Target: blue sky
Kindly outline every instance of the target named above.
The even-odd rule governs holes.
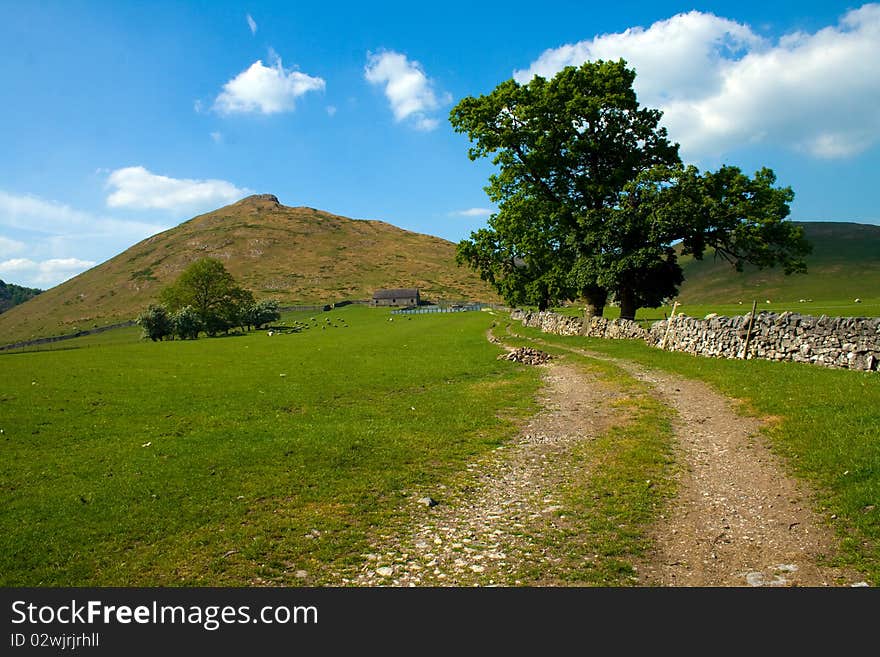
[[[795,190],[792,219],[880,223],[876,192],[880,187],[880,4],[825,2],[473,2],[461,3],[121,2],[0,2],[0,233],[0,278],[8,282],[47,288],[109,258],[147,236],[252,193],[274,193],[284,205],[304,205],[355,218],[375,219],[456,241],[483,225],[491,209],[483,190],[491,166],[467,160],[467,138],[451,131],[447,115],[459,98],[486,93],[511,76],[522,81],[588,60],[624,57],[637,71],[636,89],[643,105],[658,107],[685,160],[706,169],[734,163],[749,172],[766,165]]]

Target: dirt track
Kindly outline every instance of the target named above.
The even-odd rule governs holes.
[[[656,371],[647,371],[626,362],[625,367],[638,378],[650,384],[662,400],[676,411],[675,434],[680,463],[687,465],[678,485],[678,497],[654,533],[655,551],[641,569],[653,584],[668,586],[824,586],[855,583],[859,577],[821,564],[835,550],[834,534],[810,508],[810,494],[802,483],[785,474],[779,460],[770,452],[759,433],[759,421],[736,414],[732,403],[703,383]]]
[[[641,586],[848,586],[861,581],[862,576],[826,565],[837,544],[830,527],[812,510],[810,493],[800,481],[791,478],[761,438],[759,420],[738,415],[732,402],[701,382],[646,369],[632,362],[613,360],[618,365],[651,387],[653,394],[674,411],[674,444],[680,471],[677,494],[651,532],[653,549],[636,565]],[[569,450],[624,421],[610,402],[621,394],[563,358],[544,365],[543,408],[513,441],[468,468],[467,475],[455,490],[434,491],[443,501],[435,506],[425,499],[411,501],[407,521],[378,538],[373,552],[364,555],[360,569],[342,578],[342,585],[443,586],[543,584],[572,583],[553,571],[566,560],[546,547],[559,542],[534,539],[560,530],[556,520],[560,507],[553,493],[560,483],[592,466],[571,460]],[[526,564],[530,572],[544,573],[539,581],[524,582],[519,578]],[[582,356],[610,360],[607,356],[579,351]]]

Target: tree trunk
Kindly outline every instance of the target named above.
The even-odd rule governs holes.
[[[634,321],[637,308],[635,297],[632,289],[628,288],[624,288],[619,291],[620,314],[620,318]]]
[[[602,317],[607,300],[607,292],[600,288],[592,288],[584,291],[584,298],[585,302],[584,315],[585,320],[595,317]]]
[[[539,300],[538,309],[541,313],[542,312],[547,310],[549,306],[549,301],[545,298],[543,298]]]

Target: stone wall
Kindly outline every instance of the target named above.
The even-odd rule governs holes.
[[[880,362],[880,318],[816,317],[787,312],[779,314],[764,312],[755,316],[748,347],[748,357],[772,360],[812,363],[833,367],[871,371],[876,371]],[[661,346],[669,324],[669,336],[666,343],[667,349],[714,357],[743,358],[749,319],[747,314],[742,316],[698,319],[682,315],[655,323],[651,326],[647,342],[653,346]]]
[[[648,331],[635,322],[627,320],[610,320],[600,317],[591,317],[585,330],[583,318],[566,316],[550,312],[526,312],[516,309],[511,314],[512,319],[523,321],[524,325],[541,329],[544,332],[561,335],[582,335],[612,339],[647,339]]]
[[[785,312],[780,314],[763,312],[755,315],[748,346],[748,358],[811,363],[831,367],[868,371],[880,370],[880,318],[814,317]],[[665,320],[656,322],[647,330],[632,321],[592,318],[585,329],[581,318],[564,316],[549,312],[531,313],[516,310],[510,316],[526,325],[538,328],[545,332],[562,335],[586,335],[592,337],[642,339],[652,346],[671,350],[712,357],[744,358],[749,315],[730,317],[707,316],[704,320],[677,314],[671,321]]]

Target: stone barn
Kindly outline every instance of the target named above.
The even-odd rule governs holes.
[[[396,306],[415,307],[419,305],[420,301],[419,289],[385,289],[375,291],[372,298],[371,305],[375,307],[388,306]]]

